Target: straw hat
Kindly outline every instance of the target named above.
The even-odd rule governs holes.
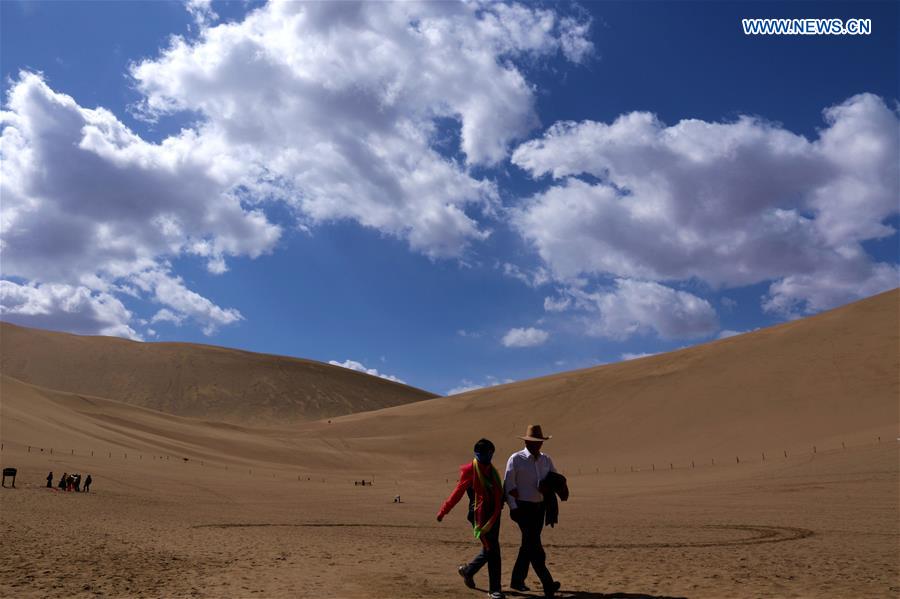
[[[544,441],[552,438],[552,436],[544,436],[542,430],[541,425],[528,425],[525,436],[519,437],[521,439],[528,441]]]

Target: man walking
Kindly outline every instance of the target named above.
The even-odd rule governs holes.
[[[508,460],[505,475],[504,486],[510,508],[510,515],[520,528],[521,534],[521,544],[512,573],[510,586],[515,590],[524,591],[530,590],[525,584],[529,563],[542,583],[545,598],[553,598],[560,587],[560,582],[554,581],[546,565],[546,558],[541,539],[545,516],[544,498],[539,489],[540,483],[550,472],[558,472],[549,456],[541,452],[542,443],[552,437],[544,435],[540,425],[528,425],[525,436],[519,437],[525,441],[525,449],[512,454]]]
[[[468,517],[473,526],[474,536],[482,542],[482,550],[470,563],[459,566],[458,573],[463,577],[465,585],[470,588],[475,588],[474,575],[487,563],[489,578],[489,599],[503,599],[504,595],[501,591],[501,558],[499,538],[500,516],[503,505],[503,486],[499,474],[491,462],[496,447],[490,440],[482,438],[474,445],[474,460],[460,467],[460,477],[455,489],[441,507],[437,515],[437,521],[441,522],[444,517],[470,488],[472,500]]]

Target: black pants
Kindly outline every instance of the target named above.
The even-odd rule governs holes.
[[[501,592],[501,554],[499,538],[500,520],[499,516],[491,531],[484,535],[490,546],[489,550],[482,545],[482,550],[472,560],[466,567],[466,574],[473,577],[486,563],[488,567],[489,581],[489,592]]]
[[[511,580],[513,585],[523,584],[527,576],[529,563],[534,570],[545,590],[550,589],[554,581],[546,565],[546,558],[541,539],[541,535],[544,523],[545,512],[544,503],[517,501],[518,511],[517,510],[518,523],[521,533],[521,545],[513,568]]]

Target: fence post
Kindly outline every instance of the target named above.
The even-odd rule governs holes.
[[[762,460],[765,461],[766,461],[766,457],[765,452],[762,452]]]
[[[786,450],[784,450],[784,457],[787,458],[788,458],[788,454]]]
[[[740,461],[740,460],[738,456],[736,456],[736,463],[738,463],[739,465]]]
[[[815,445],[813,447],[813,452],[814,454],[817,453],[817,449]]]
[[[694,468],[695,468],[695,462],[693,459],[691,462],[691,467]]]

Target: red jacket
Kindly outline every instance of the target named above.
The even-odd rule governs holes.
[[[460,467],[460,475],[459,480],[454,490],[440,508],[438,515],[442,517],[449,513],[466,492],[469,487],[474,487],[473,482],[474,471],[472,462],[468,462]],[[492,466],[491,464],[483,464],[479,463],[479,467],[485,476],[489,476]],[[482,497],[476,497],[476,501],[480,502],[486,500],[490,501],[490,498]]]

